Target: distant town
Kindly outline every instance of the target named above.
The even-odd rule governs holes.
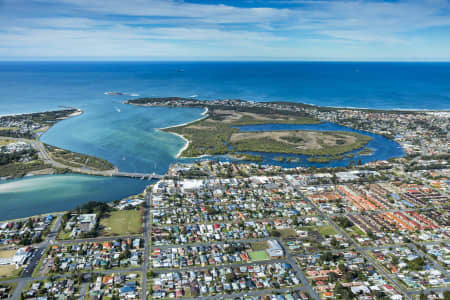
[[[204,101],[180,98],[145,98],[126,101],[130,104],[147,106],[200,107],[208,109],[208,115],[198,122],[208,122],[219,128],[214,118],[230,118],[229,109],[239,118],[220,128],[221,133],[237,134],[227,129],[237,124],[267,124],[271,121],[280,124],[296,124],[330,122],[384,136],[398,142],[406,156],[381,161],[353,164],[344,167],[324,168],[264,164],[250,159],[226,161],[204,158],[191,163],[176,162],[142,193],[108,203],[92,201],[69,211],[0,222],[0,299],[277,299],[324,299],[395,300],[450,299],[450,267],[449,112],[413,111],[384,111],[319,107],[301,104],[231,100]],[[56,163],[67,167],[66,172],[89,169],[93,172],[111,172],[112,165],[98,158],[95,165],[87,165],[86,159],[49,145],[42,151],[36,135],[42,124],[0,118],[0,123],[5,133],[0,146],[2,178],[18,177],[5,173],[13,167],[24,175],[38,174],[43,168],[61,169]],[[202,146],[193,141],[185,151],[193,156]],[[334,145],[333,155],[321,153],[318,157],[346,155],[338,152],[341,145]],[[35,161],[46,166],[32,170],[22,167]],[[193,124],[185,124],[176,130],[184,130]],[[358,145],[358,151],[364,151],[365,142]],[[200,131],[205,123],[194,123]],[[270,120],[263,119],[268,115],[276,115]]]

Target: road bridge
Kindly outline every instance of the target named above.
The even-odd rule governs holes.
[[[112,175],[110,176],[122,177],[137,178],[150,180],[153,179],[159,179],[163,178],[163,175],[153,173],[149,174],[145,173],[139,173],[121,172],[114,172],[110,174]]]

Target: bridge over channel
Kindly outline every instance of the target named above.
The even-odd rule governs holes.
[[[110,175],[117,177],[124,177],[135,178],[151,180],[152,179],[159,179],[163,178],[163,175],[152,173],[153,174],[142,173],[138,173],[120,172],[114,172]]]

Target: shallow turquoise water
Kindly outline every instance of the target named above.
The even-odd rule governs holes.
[[[110,161],[124,171],[131,171],[164,173],[184,143],[182,139],[154,129],[191,121],[200,117],[201,109],[143,108],[121,104],[131,96],[105,96],[104,91],[114,91],[138,93],[142,96],[194,96],[201,99],[234,98],[259,101],[296,101],[320,105],[380,108],[405,108],[450,109],[450,63],[303,63],[299,62],[267,63],[188,63],[184,62],[132,63],[62,63],[48,62],[32,63],[26,62],[8,63],[0,62],[0,115],[51,110],[63,105],[84,109],[83,115],[58,123],[41,138],[45,142],[75,151],[102,157]],[[102,200],[109,201],[142,191],[145,181],[120,178],[102,178],[74,175],[28,178],[0,183],[0,218],[10,218],[67,209],[90,200]],[[398,155],[391,151],[388,155]],[[341,164],[348,163],[345,159]]]
[[[184,140],[174,135],[156,129],[198,119],[203,110],[195,108],[189,109],[139,107],[117,103],[111,104],[108,98],[103,102],[85,105],[83,115],[71,118],[58,123],[42,136],[41,141],[68,149],[104,158],[116,165],[122,171],[156,173],[164,174],[180,149],[185,145]],[[5,181],[0,181],[0,219],[8,219],[28,216],[42,213],[67,210],[89,201],[111,201],[142,192],[151,181],[126,178],[115,178],[77,175],[58,175],[54,176],[41,176]]]
[[[140,107],[113,102],[111,98],[95,105],[91,104],[85,107],[85,113],[81,116],[72,118],[58,123],[42,136],[41,141],[64,148],[104,158],[114,164],[122,171],[164,174],[171,163],[175,161],[175,156],[185,143],[183,139],[175,135],[157,130],[159,128],[175,125],[198,119],[203,110],[199,108],[174,108],[152,107]]]
[[[4,181],[0,181],[0,220],[4,220],[29,216],[44,213],[62,211],[74,208],[83,203],[90,201],[111,201],[124,198],[130,195],[142,192],[151,181],[133,179],[89,176],[74,174],[67,175],[56,175],[28,177],[27,178]]]

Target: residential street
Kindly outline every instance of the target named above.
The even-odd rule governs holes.
[[[142,255],[142,262],[140,266],[96,271],[94,272],[103,275],[116,274],[126,274],[136,272],[142,274],[140,285],[140,291],[142,299],[147,299],[150,282],[149,274],[156,278],[162,275],[177,272],[201,272],[224,269],[232,269],[237,267],[260,266],[288,263],[292,267],[293,273],[301,283],[301,286],[283,287],[271,289],[269,293],[287,293],[295,291],[304,291],[313,299],[317,300],[322,299],[312,285],[298,259],[307,259],[311,253],[294,253],[287,247],[283,238],[278,236],[254,237],[243,239],[184,243],[179,245],[173,244],[165,244],[160,246],[152,244],[153,220],[150,211],[154,204],[152,192],[148,191],[144,198],[144,211],[142,215],[143,234],[124,235],[109,237],[102,237],[67,240],[55,240],[62,224],[62,214],[58,214],[45,240],[37,246],[20,278],[5,281],[2,283],[16,283],[17,287],[14,292],[12,299],[18,299],[27,284],[32,281],[48,279],[49,276],[43,276],[33,277],[33,273],[41,260],[44,252],[50,245],[63,246],[75,244],[112,242],[118,240],[133,240],[138,238],[143,240]],[[246,261],[223,263],[214,263],[203,265],[187,266],[167,268],[153,268],[149,260],[153,251],[178,251],[182,248],[184,252],[194,248],[204,248],[222,246],[232,243],[239,244],[266,243],[271,240],[277,241],[283,250],[283,256],[278,258],[258,261]],[[344,251],[355,250],[368,262],[400,292],[408,299],[413,300],[413,296],[420,292],[408,290],[372,258],[371,252],[389,249],[393,245],[377,246],[361,246],[343,229],[335,223],[332,217],[354,215],[356,213],[338,214],[328,214],[324,212],[304,194],[296,191],[305,203],[313,209],[315,215],[319,216],[323,220],[329,223],[332,228],[350,242],[351,246],[344,250],[330,249],[326,251],[332,254],[339,254]],[[239,297],[267,295],[269,290],[251,290],[246,292],[234,291],[228,295],[224,294],[196,297],[195,299],[220,299],[227,297]],[[89,290],[88,282],[83,282],[80,287],[80,300],[84,298]],[[410,242],[408,246],[422,257],[429,258],[427,254]],[[435,261],[431,260],[434,267],[447,276],[449,275],[445,268]],[[424,293],[447,291],[448,287],[424,289]],[[271,222],[275,218],[258,218],[250,221],[255,222]],[[56,275],[56,278],[70,278],[70,273]],[[439,245],[439,242],[424,242],[417,245]],[[381,212],[407,212],[406,208],[397,210],[387,210]],[[218,222],[204,222],[202,226],[212,226]],[[225,221],[221,224],[227,224],[231,226],[237,222],[233,221]],[[289,218],[277,218],[278,222],[289,220]],[[171,212],[166,207],[163,211]],[[186,299],[193,299],[193,297],[186,297]]]

